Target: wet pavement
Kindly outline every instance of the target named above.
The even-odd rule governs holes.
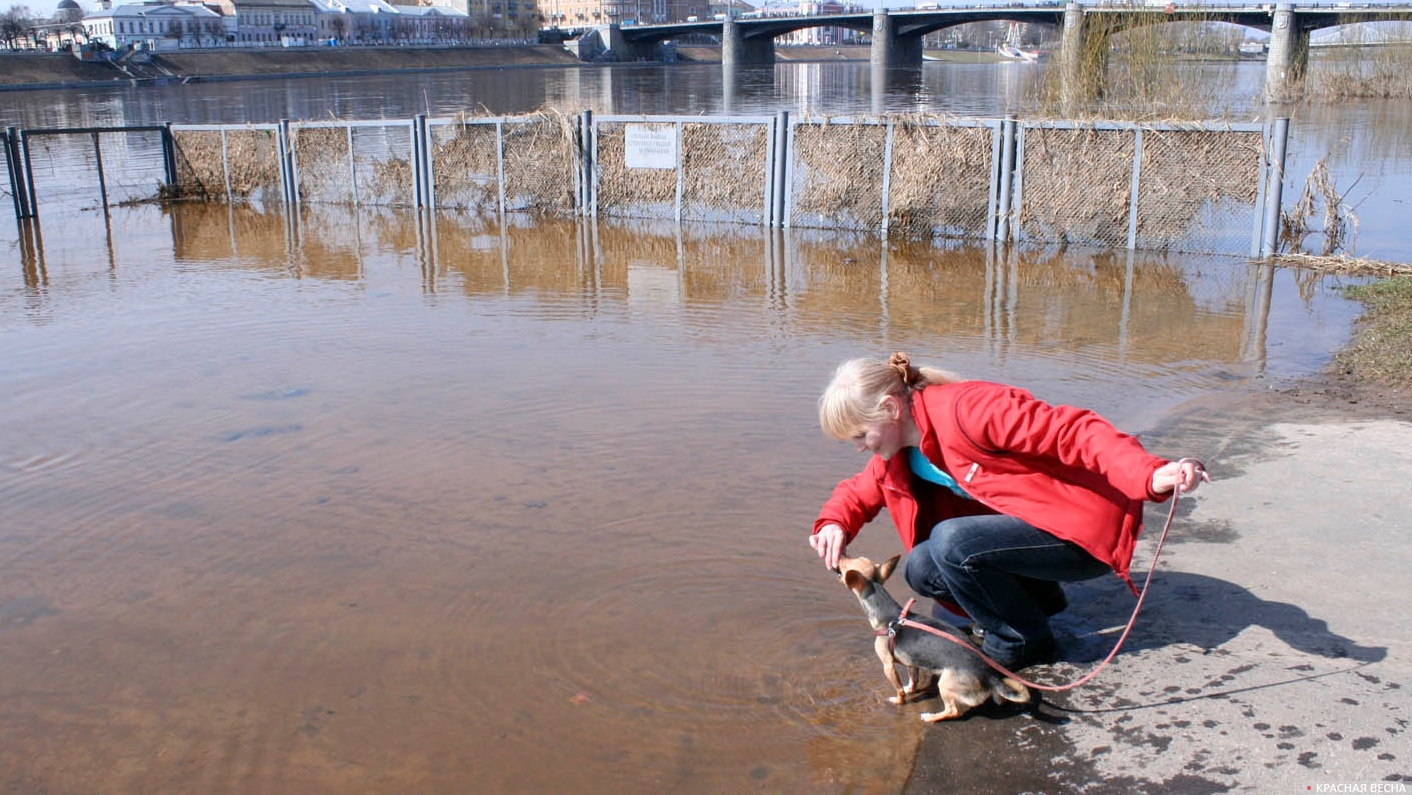
[[[1295,392],[1255,396],[1235,405],[1194,406],[1145,442],[1158,453],[1202,456],[1217,480],[1181,503],[1137,626],[1110,667],[1078,690],[1047,695],[1028,712],[978,711],[965,721],[931,727],[924,733],[906,793],[951,791],[1128,793],[1287,792],[1405,792],[1412,788],[1412,759],[1406,735],[1412,716],[1412,649],[1405,606],[1412,598],[1412,548],[1407,544],[1406,473],[1412,472],[1412,420],[1403,407],[1367,407],[1337,396]],[[1026,670],[1027,677],[1050,685],[1071,682],[1093,669],[1107,653],[1128,619],[1134,600],[1118,582],[1103,579],[1070,589],[1072,608],[1056,624],[1064,663]],[[1147,571],[1167,510],[1149,510],[1146,534],[1133,565],[1138,583]]]

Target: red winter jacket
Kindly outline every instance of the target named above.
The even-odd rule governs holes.
[[[1168,462],[1145,451],[1136,438],[1121,432],[1091,410],[1045,404],[1022,389],[989,382],[971,381],[927,387],[912,394],[912,416],[921,433],[921,451],[954,477],[975,500],[967,500],[912,476],[906,455],[895,455],[888,462],[874,455],[862,472],[839,484],[821,510],[813,532],[832,522],[842,526],[849,541],[886,506],[907,551],[926,538],[937,522],[958,516],[995,512],[1016,517],[1059,538],[1074,542],[1108,565],[1132,588],[1128,570],[1142,521],[1143,500],[1164,501],[1171,495],[1150,492],[1153,472]]]

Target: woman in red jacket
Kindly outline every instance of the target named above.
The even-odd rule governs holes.
[[[1055,648],[1048,618],[1067,606],[1060,582],[1093,578],[1111,569],[1133,589],[1128,569],[1141,526],[1143,501],[1164,501],[1176,488],[1187,494],[1208,478],[1197,461],[1170,462],[1147,453],[1139,443],[1090,410],[1046,404],[1023,390],[991,382],[967,381],[944,371],[913,366],[901,352],[886,360],[854,359],[840,366],[818,403],[823,432],[874,454],[862,472],[840,483],[821,510],[809,542],[829,569],[836,568],[849,542],[886,506],[908,554],[903,573],[911,589],[972,620],[988,656],[1011,670],[1054,659]]]

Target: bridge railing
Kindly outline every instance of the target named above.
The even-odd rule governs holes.
[[[774,116],[705,117],[556,115],[545,113],[516,117],[297,122],[237,125],[176,125],[136,129],[4,131],[4,151],[17,217],[32,217],[58,184],[80,192],[96,181],[105,207],[113,202],[104,185],[142,185],[143,198],[181,198],[296,206],[303,203],[443,209],[485,214],[530,213],[853,229],[878,234],[1260,255],[1273,253],[1282,169],[1265,125],[1029,121],[908,116],[829,118]],[[25,143],[43,140],[75,144],[77,180],[56,164],[57,149],[37,160]],[[118,181],[104,176],[116,163],[126,170]],[[131,165],[150,161],[162,167],[133,171]]]

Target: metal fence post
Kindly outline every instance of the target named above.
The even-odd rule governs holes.
[[[179,179],[177,166],[175,142],[171,122],[166,122],[163,126],[162,135],[163,159],[167,184],[173,193],[178,186]]]
[[[100,195],[102,207],[106,210],[109,207],[108,202],[106,186],[99,133],[94,130],[91,134],[95,156],[95,160],[98,174],[98,182],[100,190]]]
[[[1268,183],[1264,198],[1262,236],[1260,254],[1261,258],[1268,258],[1276,252],[1279,238],[1283,180],[1286,161],[1289,121],[1287,117],[1275,119],[1271,134],[1270,146],[1271,154]]]
[[[674,157],[676,168],[676,183],[674,216],[676,223],[680,224],[682,219],[684,187],[684,153],[682,144],[684,131],[683,123],[679,121],[675,122],[674,146]]]
[[[1015,138],[1016,122],[1012,116],[1002,121],[1002,155],[1000,169],[998,176],[999,190],[995,239],[998,242],[1008,241],[1010,236],[1011,194],[1015,152]]]
[[[583,115],[585,127],[585,155],[583,159],[585,171],[585,184],[587,199],[585,214],[596,218],[598,213],[597,167],[596,162],[597,133],[592,120],[592,112],[585,110]]]
[[[890,203],[889,199],[894,136],[893,120],[889,117],[886,122],[884,148],[882,168],[880,235],[887,236],[889,224]]]
[[[278,123],[276,132],[279,167],[279,172],[282,184],[282,192],[284,203],[291,208],[296,203],[297,187],[295,183],[295,174],[293,162],[293,146],[291,136],[290,123],[289,119],[281,119]]]
[[[496,157],[497,179],[498,212],[503,222],[504,215],[506,211],[505,175],[504,162],[504,121],[498,119],[495,123],[496,139]]]
[[[26,189],[26,194],[28,201],[28,207],[27,218],[38,218],[37,203],[37,196],[34,183],[31,155],[28,138],[22,130],[19,134],[20,164]]]
[[[422,126],[422,132],[424,163],[424,177],[426,188],[426,198],[428,208],[435,209],[437,200],[435,185],[435,172],[433,143],[429,123],[426,117],[423,117]],[[433,255],[435,255],[435,241],[433,241]]]
[[[1126,247],[1130,250],[1135,250],[1138,226],[1139,193],[1143,153],[1143,130],[1139,127],[1134,130],[1134,152],[1132,162],[1132,168],[1129,203],[1129,224]]]
[[[425,206],[425,189],[422,166],[422,141],[420,133],[424,116],[419,114],[413,117],[409,126],[410,142],[410,161],[409,166],[413,176],[412,205],[415,210]]]
[[[17,128],[13,127],[8,127],[5,132],[4,144],[8,178],[17,220],[30,217],[29,198],[26,188],[25,170],[18,143],[19,135]]]
[[[787,165],[791,154],[788,148],[789,111],[778,111],[774,133],[775,141],[775,154],[772,178],[773,189],[772,202],[772,226],[783,227],[785,223],[785,204],[787,185]]]

